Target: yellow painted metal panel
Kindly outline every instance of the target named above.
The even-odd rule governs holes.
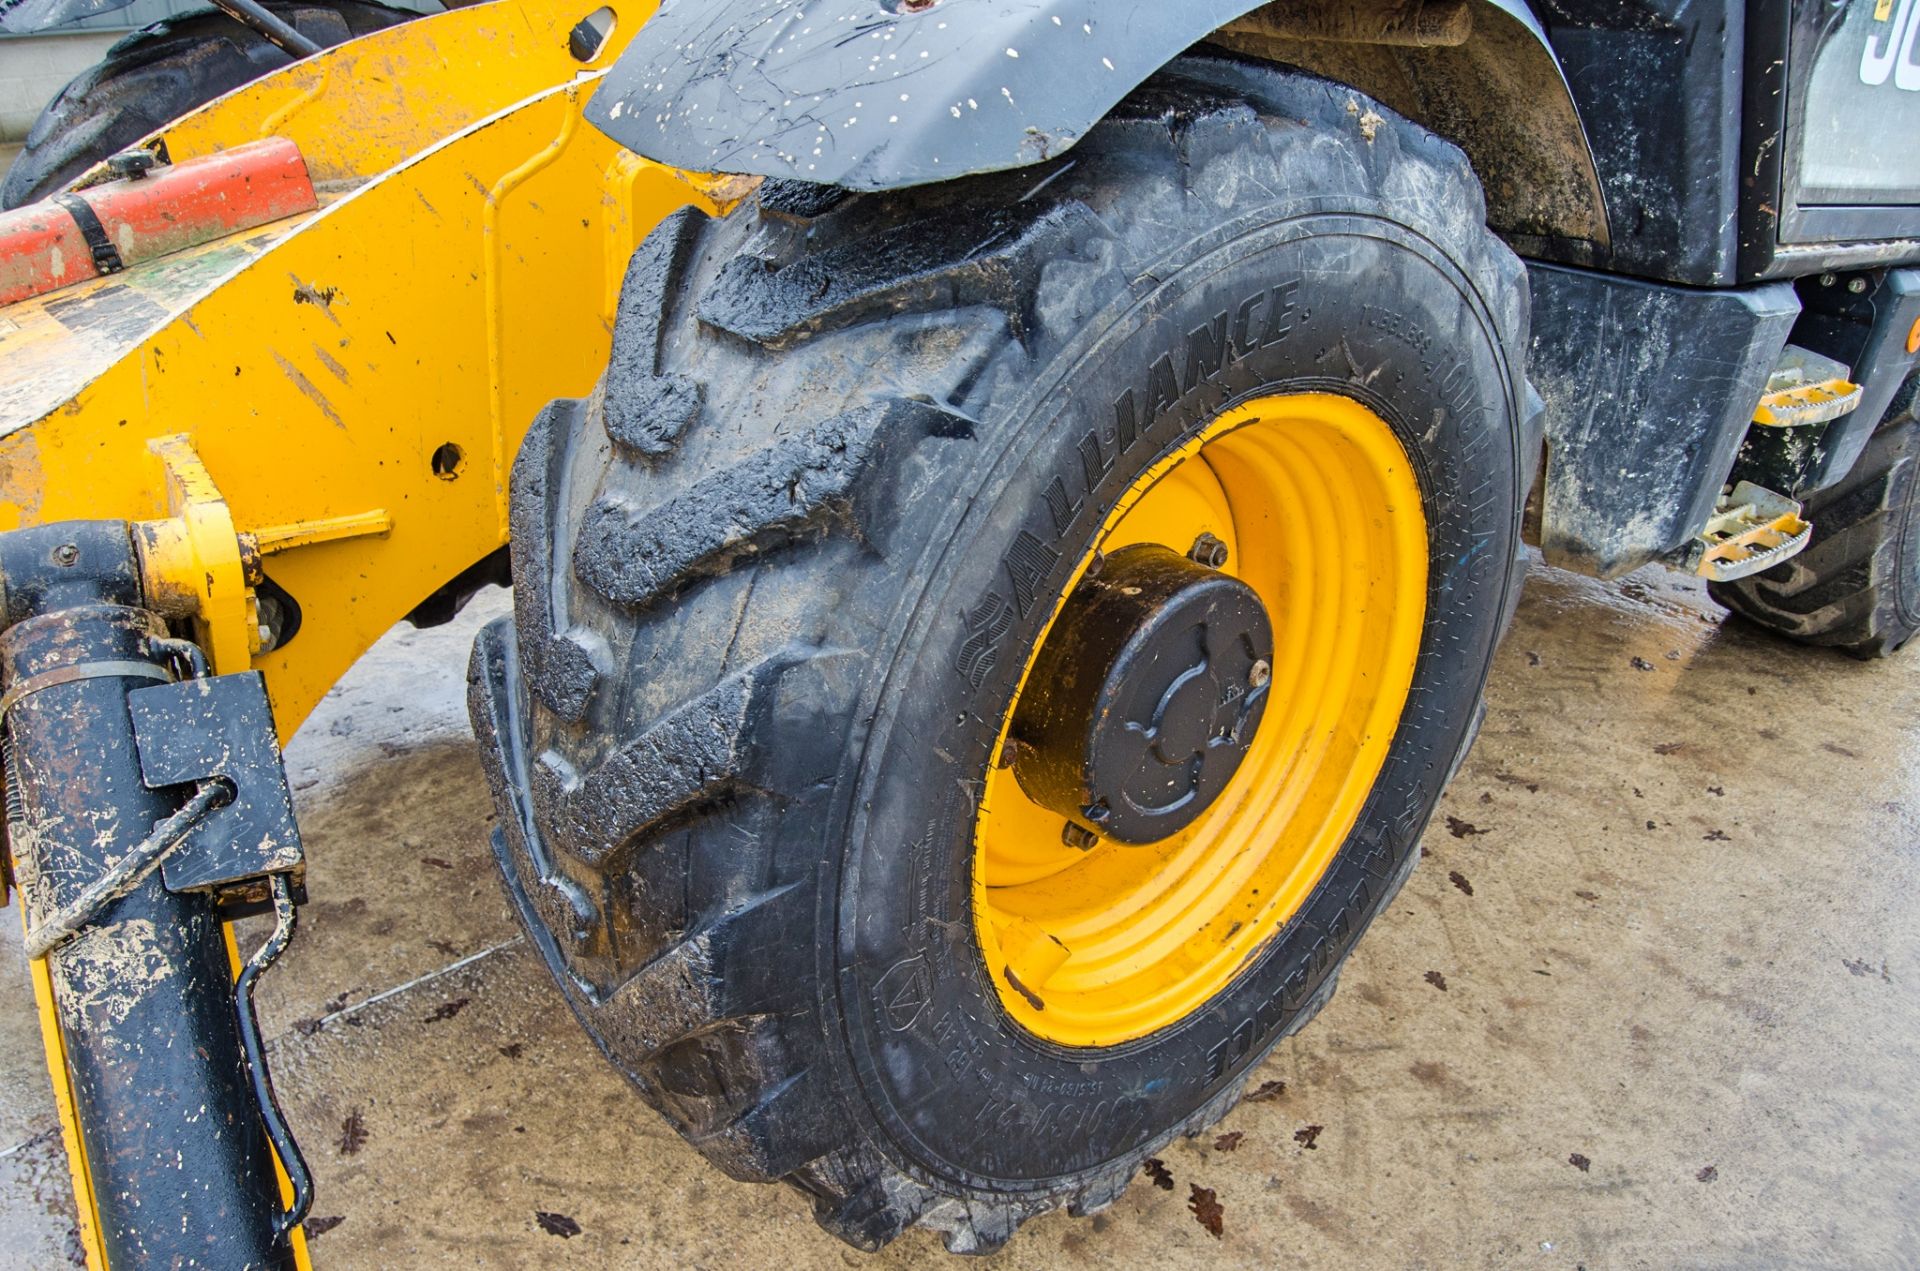
[[[581,19],[601,7],[597,0],[495,0],[431,15],[348,42],[255,81],[168,125],[162,132],[172,161],[207,154],[271,135],[295,141],[316,184],[356,183],[386,170],[470,124],[585,71],[605,69],[656,10],[654,0],[620,0],[611,6],[615,25],[593,57],[582,63],[569,50],[568,34]]]
[[[289,735],[340,673],[378,636],[446,580],[504,543],[508,466],[527,424],[549,398],[589,393],[605,365],[620,274],[635,244],[664,214],[689,203],[719,212],[738,183],[694,177],[637,159],[580,120],[580,111],[604,72],[571,77],[464,129],[302,220],[96,282],[0,312],[0,528],[79,517],[154,518],[168,514],[164,473],[148,442],[174,433],[188,436],[241,533],[267,529],[287,539],[288,549],[266,559],[269,574],[302,604],[303,628],[288,647],[252,659],[267,678],[281,732]],[[334,537],[299,526],[380,516],[391,521],[385,534]],[[433,455],[459,452],[452,472],[434,472]]]
[[[241,530],[386,510],[394,524],[387,536],[320,543],[272,558],[271,575],[301,602],[307,621],[290,647],[261,657],[283,730],[290,730],[356,655],[443,581],[504,543],[507,469],[521,432],[549,397],[589,392],[605,363],[615,282],[605,274],[662,214],[702,196],[675,171],[622,159],[612,142],[578,123],[580,105],[595,81],[553,89],[472,129],[325,210],[226,279],[44,419],[0,441],[0,471],[39,470],[37,499],[0,504],[0,526],[77,517],[164,515],[163,487],[148,438],[188,433]],[[463,456],[450,480],[432,472],[433,452],[450,444]]]

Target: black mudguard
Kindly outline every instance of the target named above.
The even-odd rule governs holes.
[[[1183,50],[1260,6],[1260,0],[944,0],[910,12],[903,0],[669,0],[618,61],[586,110],[589,120],[627,148],[656,161],[687,169],[782,177],[865,190],[898,188],[1031,164],[1064,152],[1121,99]],[[1542,29],[1522,0],[1486,0],[1533,36],[1522,44],[1560,95],[1569,91]]]

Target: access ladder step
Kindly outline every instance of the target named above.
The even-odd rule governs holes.
[[[1860,402],[1864,389],[1850,380],[1851,367],[1796,345],[1788,344],[1771,374],[1752,421],[1756,424],[1771,427],[1794,427],[1828,422],[1851,413]]]

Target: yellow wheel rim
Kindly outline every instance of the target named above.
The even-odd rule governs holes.
[[[1005,1010],[1031,1034],[1066,1047],[1111,1046],[1147,1035],[1189,1016],[1218,994],[1300,908],[1350,832],[1386,757],[1408,694],[1423,629],[1428,545],[1420,492],[1405,451],[1384,420],[1356,400],[1306,392],[1258,398],[1224,414],[1135,482],[1104,523],[1095,552],[1154,542],[1184,553],[1204,531],[1227,544],[1226,570],[1257,592],[1275,631],[1270,696],[1253,742],[1229,785],[1206,811],[1179,833],[1143,846],[1102,840],[1088,851],[1063,843],[1064,819],[1029,799],[1008,766],[989,771],[976,823],[972,894],[976,933]],[[1073,577],[1076,586],[1095,553],[1091,550]]]

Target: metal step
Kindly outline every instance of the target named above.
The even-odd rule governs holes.
[[[1852,412],[1861,400],[1863,388],[1849,379],[1851,367],[1796,345],[1788,344],[1771,374],[1752,421],[1757,425],[1772,427],[1793,427],[1828,422]]]
[[[1696,539],[1683,550],[1681,566],[1713,582],[1728,582],[1754,574],[1792,558],[1809,544],[1813,526],[1801,517],[1802,505],[1784,495],[1744,481],[1720,496],[1713,515]]]

